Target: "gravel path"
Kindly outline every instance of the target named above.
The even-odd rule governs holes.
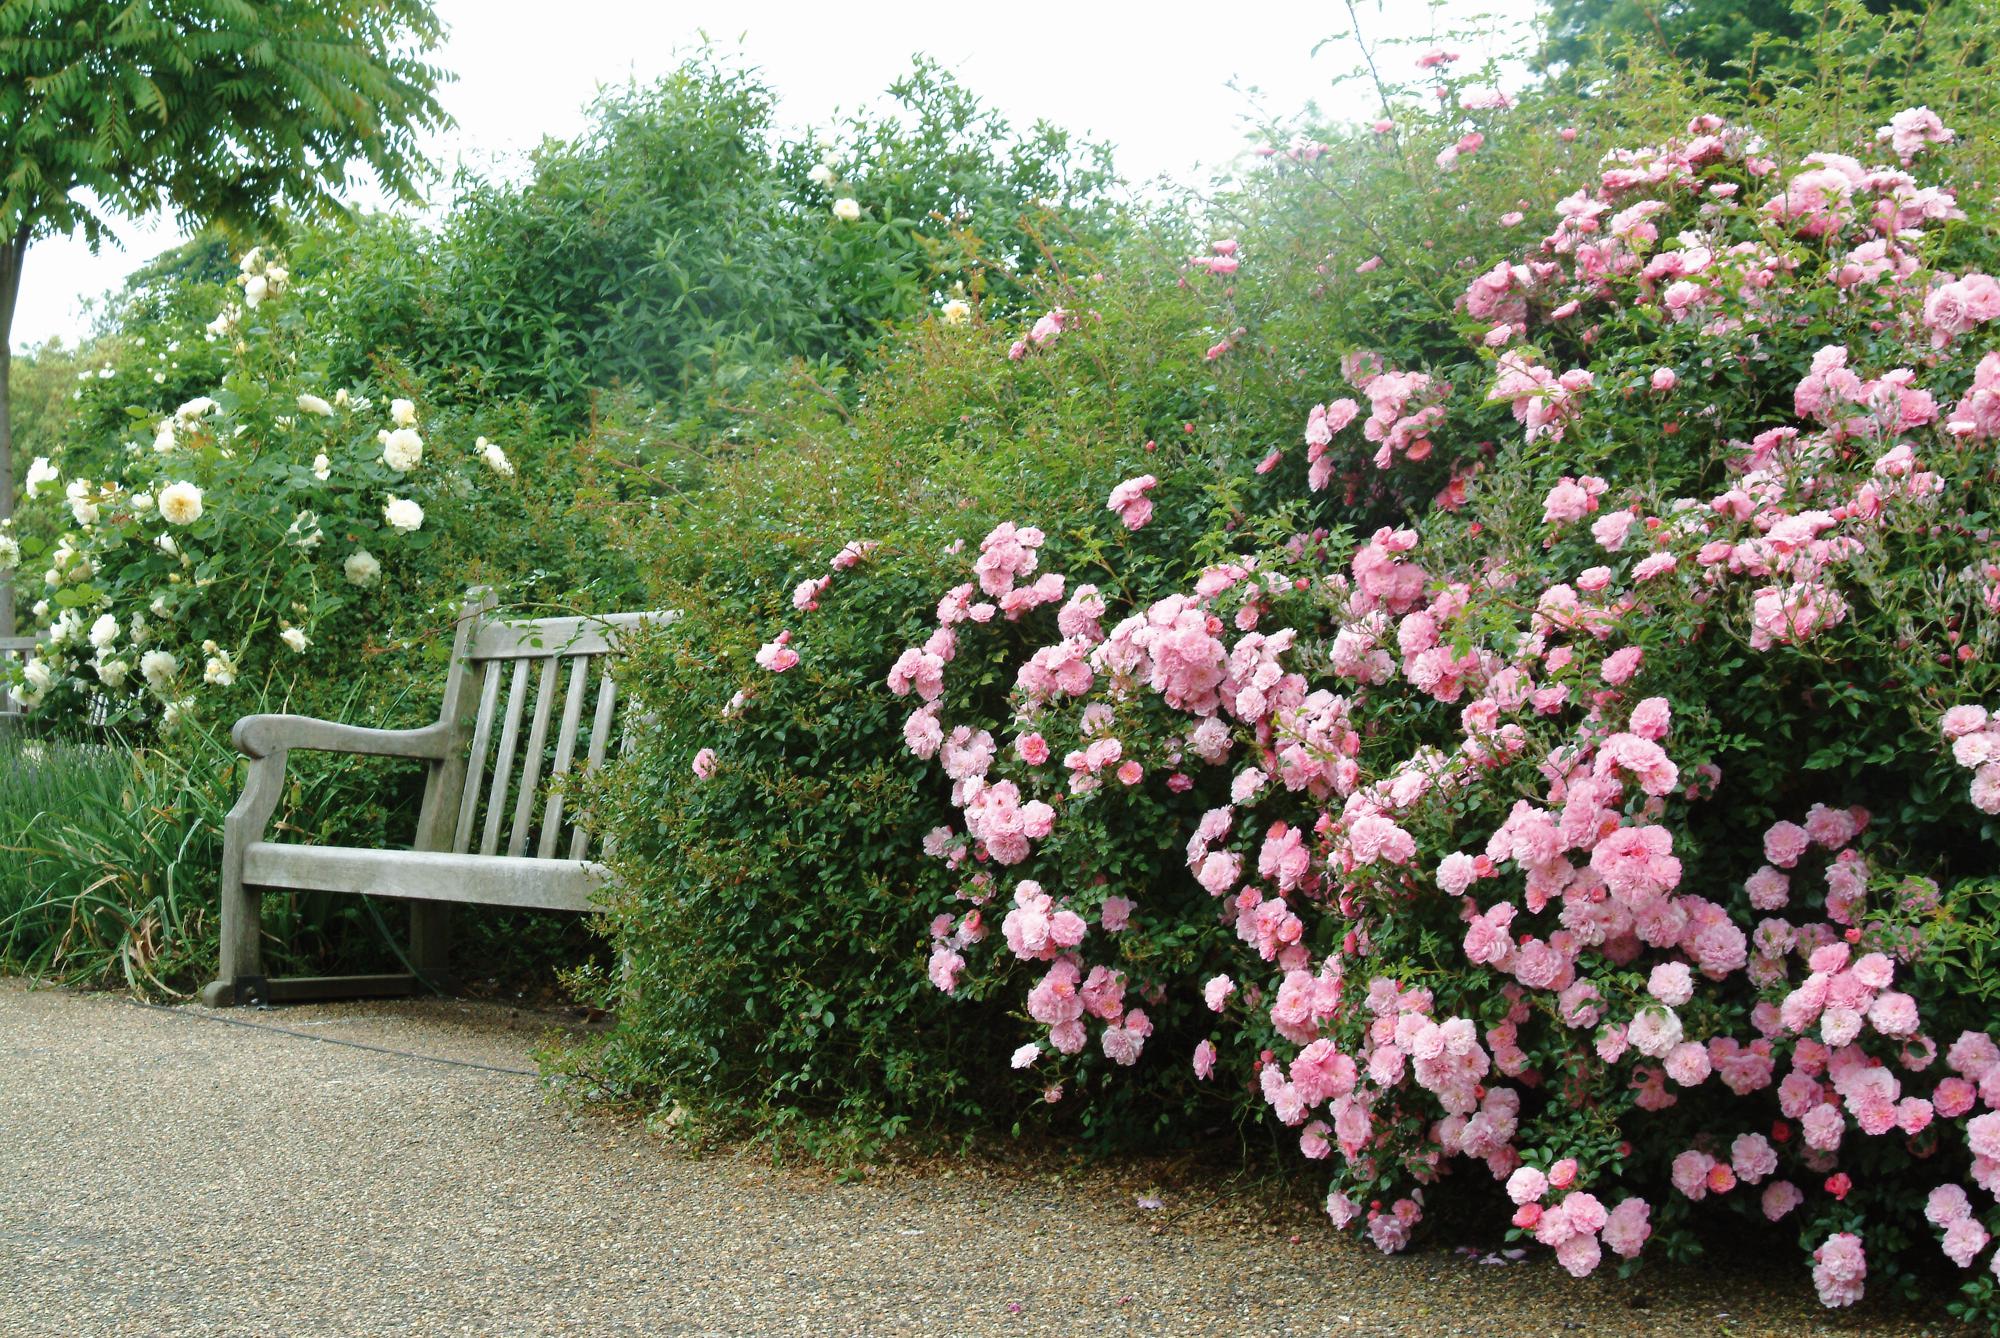
[[[548,1104],[535,1078],[215,1023],[220,1015],[300,1033],[510,1069],[532,1069],[528,1051],[549,1020],[494,1005],[444,1001],[301,1007],[261,1014],[145,1009],[115,997],[37,990],[0,980],[0,1335],[173,1334],[1365,1334],[1923,1334],[1923,1326],[1873,1308],[1834,1316],[1816,1308],[1795,1258],[1774,1279],[1651,1271],[1633,1284],[1602,1276],[1577,1285],[1542,1263],[1490,1268],[1441,1248],[1388,1259],[1328,1231],[1302,1211],[1178,1189],[1169,1166],[891,1168],[852,1185],[750,1156],[691,1160],[625,1124]],[[1166,1207],[1142,1212],[1135,1198],[1158,1187]]]

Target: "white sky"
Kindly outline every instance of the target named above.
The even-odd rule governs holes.
[[[703,32],[761,69],[780,97],[779,118],[789,126],[823,125],[835,111],[868,105],[919,51],[938,59],[1019,127],[1040,119],[1114,143],[1120,172],[1135,182],[1164,174],[1197,183],[1239,151],[1245,117],[1258,107],[1287,116],[1314,99],[1327,111],[1358,116],[1371,108],[1356,89],[1335,93],[1330,82],[1353,65],[1357,51],[1350,40],[1312,48],[1349,25],[1342,0],[1254,0],[1236,5],[1090,0],[1012,10],[931,0],[873,0],[847,5],[801,0],[732,0],[728,4],[589,0],[436,0],[451,36],[433,61],[459,76],[440,96],[459,126],[431,154],[447,173],[456,161],[504,169],[545,135],[570,136],[583,126],[583,108],[599,85],[666,73]],[[124,246],[93,257],[79,239],[47,239],[30,250],[12,337],[18,349],[58,336],[73,341],[88,328],[82,302],[114,286],[146,260],[180,239],[170,221],[156,220],[120,229]],[[1532,0],[1451,0],[1440,10],[1412,0],[1356,0],[1369,38],[1436,36],[1479,12],[1519,21],[1531,12]],[[1415,52],[1394,48],[1382,57],[1386,76],[1406,75]],[[1457,42],[1473,60],[1488,53]]]

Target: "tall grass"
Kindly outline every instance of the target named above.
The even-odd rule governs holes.
[[[118,981],[141,993],[178,993],[171,982],[184,983],[212,958],[215,940],[215,872],[235,768],[219,740],[205,736],[195,750],[174,755],[134,750],[117,743],[38,739],[0,730],[0,967],[73,983],[106,984]]]

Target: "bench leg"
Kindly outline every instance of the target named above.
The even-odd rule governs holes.
[[[449,988],[450,905],[442,903],[418,901],[411,904],[410,962],[421,978],[440,991]]]
[[[243,886],[240,876],[230,877],[229,861],[225,860],[225,874],[221,891],[220,960],[218,978],[203,988],[200,995],[202,1002],[211,1007],[227,1007],[238,1002],[236,984],[241,979],[263,977],[261,942],[261,891]]]

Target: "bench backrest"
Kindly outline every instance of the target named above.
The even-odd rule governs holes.
[[[31,636],[17,637],[0,637],[0,679],[4,679],[17,660],[23,660],[37,648],[37,639]],[[0,716],[13,716],[25,714],[21,704],[6,687],[0,685]]]
[[[577,824],[561,785],[542,794],[543,782],[595,769],[619,739],[618,695],[611,669],[617,636],[625,630],[671,617],[661,612],[528,620],[492,618],[492,596],[476,590],[459,624],[441,719],[453,725],[462,742],[446,763],[434,769],[419,822],[416,848],[498,856],[581,859],[589,857],[590,835]]]

